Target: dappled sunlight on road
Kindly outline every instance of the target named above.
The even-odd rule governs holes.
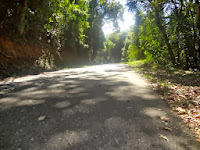
[[[160,148],[171,149],[175,148],[184,150],[182,140],[189,143],[193,142],[186,138],[189,133],[179,128],[173,133],[162,131],[163,125],[159,117],[164,116],[173,118],[173,116],[169,111],[164,101],[159,98],[151,89],[142,77],[137,74],[127,66],[122,64],[110,64],[106,65],[91,66],[83,68],[70,69],[53,72],[44,73],[39,75],[18,78],[14,80],[0,83],[0,103],[1,115],[0,132],[2,135],[2,145],[10,149],[41,149],[45,150],[56,149],[60,150],[69,149],[103,149],[107,150],[116,149],[138,149],[142,146],[145,149],[151,148],[160,150]],[[158,134],[165,134],[173,145],[169,145],[167,141],[161,139]],[[180,126],[175,120],[170,126],[175,127]],[[182,136],[180,141],[178,136]]]
[[[57,102],[54,107],[57,108],[68,108],[66,107],[70,106],[71,102],[70,104],[70,101],[66,100],[65,101]]]
[[[76,144],[81,143],[88,140],[89,136],[88,134],[89,134],[87,130],[85,131],[71,131],[67,130],[65,131],[52,136],[45,144],[48,148],[53,149],[65,149],[71,146],[72,145]]]
[[[142,111],[144,114],[155,119],[158,118],[162,117],[166,117],[166,113],[162,110],[155,107],[153,108],[154,107],[150,107],[146,108],[143,110]]]

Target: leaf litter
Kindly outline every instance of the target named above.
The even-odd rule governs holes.
[[[182,118],[183,120],[194,133],[195,133],[197,141],[199,141],[200,143],[200,72],[182,71],[184,70],[174,71],[168,71],[164,69],[144,68],[140,67],[142,68],[137,68],[134,70],[138,71],[144,75],[151,84],[154,90],[155,90],[160,94],[163,96],[163,97],[168,103],[172,109],[172,110],[177,112],[178,116]],[[167,125],[168,121],[166,118],[162,117],[161,120]],[[171,131],[171,129],[168,130]]]

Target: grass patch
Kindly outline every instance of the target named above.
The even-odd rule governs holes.
[[[144,68],[149,67],[152,65],[145,60],[136,60],[138,61],[127,62],[125,63],[132,67],[137,68]]]

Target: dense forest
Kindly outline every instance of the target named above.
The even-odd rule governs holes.
[[[102,29],[103,24],[105,20],[112,21],[115,26],[118,27],[117,19],[122,17],[123,7],[119,2],[102,0],[97,1],[95,0],[46,0],[42,1],[38,0],[12,0],[10,1],[1,1],[0,8],[0,22],[1,26],[0,31],[0,65],[1,75],[7,75],[15,73],[18,71],[42,68],[47,69],[62,66],[95,62],[97,54],[103,47],[103,43],[105,39]]]
[[[129,1],[127,4],[131,10],[135,12],[135,18],[136,22],[134,28],[129,33],[129,37],[127,37],[125,44],[129,44],[123,50],[123,55],[126,59],[128,54],[128,60],[135,59],[146,59],[153,62],[166,67],[172,66],[177,67],[184,69],[188,69],[190,68],[195,70],[200,68],[200,5],[199,0],[192,1],[176,0],[162,0],[154,1],[150,0],[144,1]]]
[[[0,74],[2,78],[21,72],[42,69],[49,69],[63,66],[62,67],[79,64],[113,63],[123,61],[130,61],[144,59],[151,63],[158,64],[165,67],[176,67],[184,69],[191,69],[196,70],[200,69],[200,4],[199,0],[135,0],[127,0],[126,5],[135,17],[135,24],[127,31],[120,31],[118,24],[123,15],[124,7],[119,1],[109,0],[15,0],[1,0],[0,5]],[[107,36],[104,35],[102,27],[106,21],[111,21],[115,28],[115,32]]]

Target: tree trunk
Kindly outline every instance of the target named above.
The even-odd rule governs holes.
[[[20,19],[20,23],[18,27],[18,32],[20,36],[24,33],[25,23],[25,19],[27,7],[27,4],[28,0],[23,0],[23,5]]]
[[[195,0],[195,3],[197,11],[197,16],[196,20],[197,28],[198,29],[197,34],[200,34],[200,4],[199,0]],[[199,56],[200,58],[200,39],[197,35],[197,43],[199,47],[198,48],[197,52],[198,54],[197,53],[198,57],[197,55],[198,60],[199,60],[200,60]],[[199,62],[197,65],[198,70],[199,68],[200,70],[200,67]],[[198,62],[200,61],[197,61],[197,63]]]
[[[97,55],[97,50],[98,48],[96,44],[98,43],[94,43],[92,47],[92,52],[91,61],[94,62]]]
[[[171,60],[171,61],[175,67],[175,65],[176,65],[174,53],[173,52],[170,44],[169,41],[168,37],[164,28],[160,20],[159,16],[159,12],[157,10],[155,13],[156,17],[155,15],[156,23],[156,24],[160,31],[164,39],[165,43],[167,46],[168,52],[170,56]]]
[[[200,33],[200,4],[199,0],[195,0],[196,7],[197,11],[197,21],[196,19],[197,23],[197,27]]]
[[[139,34],[139,28],[141,23],[141,19],[140,12],[139,10],[136,10],[136,14],[135,15],[136,19],[135,28],[135,44],[137,48],[138,52],[138,58],[140,59],[144,59],[145,57],[144,50],[143,52],[141,48],[140,47],[140,46],[139,37],[140,39]]]
[[[193,62],[194,60],[193,68],[197,68],[198,66],[198,58],[196,46],[196,41],[198,44],[198,40],[195,26],[195,18],[193,21],[193,25],[192,25],[194,33],[193,35],[194,39],[193,43],[192,47],[193,45]],[[191,11],[192,18],[194,18],[193,14],[192,13]]]
[[[189,68],[189,61],[188,50],[185,50],[185,59],[186,63],[185,61],[186,65],[185,63],[185,69],[188,70]]]

